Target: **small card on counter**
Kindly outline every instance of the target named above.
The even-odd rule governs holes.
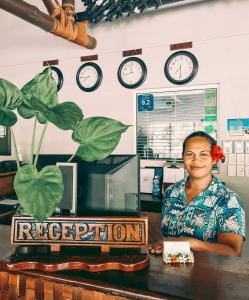
[[[190,250],[190,246],[189,242],[173,241],[164,241],[163,260],[166,263],[193,263],[194,261],[194,257],[192,251]]]

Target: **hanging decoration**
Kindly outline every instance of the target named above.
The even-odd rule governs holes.
[[[102,21],[108,21],[110,22],[116,19],[124,17],[128,17],[136,13],[142,13],[149,8],[153,8],[157,9],[161,6],[178,2],[184,1],[186,0],[81,0],[86,8],[85,11],[77,13],[75,17],[77,21],[88,20],[92,23],[96,24]]]

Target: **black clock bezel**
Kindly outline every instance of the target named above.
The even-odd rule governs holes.
[[[62,88],[64,80],[64,77],[62,72],[59,68],[54,66],[50,66],[51,70],[52,70],[57,73],[58,78],[57,87],[57,91],[58,91]]]
[[[164,73],[166,77],[171,83],[178,84],[184,84],[188,83],[194,79],[198,71],[198,61],[196,57],[190,52],[186,51],[178,51],[176,52],[169,56],[170,57],[166,60],[164,68]],[[192,60],[193,64],[193,69],[190,75],[186,78],[182,80],[177,80],[171,77],[171,76],[169,73],[169,65],[172,60],[179,55],[183,55],[187,56]]]
[[[129,89],[133,89],[143,84],[146,78],[147,74],[147,69],[146,65],[143,60],[137,57],[130,57],[122,61],[122,62],[119,66],[117,74],[118,79],[120,84],[124,87]],[[134,84],[128,84],[123,81],[121,74],[123,66],[130,61],[134,61],[140,64],[140,65],[142,69],[142,74],[140,79]]]
[[[103,74],[102,70],[98,64],[91,62],[87,62],[80,66],[76,74],[76,80],[78,87],[82,90],[86,92],[91,92],[97,89],[100,85],[102,81],[103,75]],[[82,70],[83,69],[88,66],[90,66],[96,69],[98,77],[96,83],[91,87],[90,88],[84,87],[80,81],[80,74]]]

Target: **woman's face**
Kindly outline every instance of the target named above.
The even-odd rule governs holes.
[[[184,165],[188,172],[190,176],[190,177],[195,178],[202,179],[200,178],[210,177],[212,169],[212,167],[214,163],[212,159],[211,152],[211,145],[209,141],[205,138],[203,137],[193,137],[187,141],[184,153],[183,152],[183,157]]]

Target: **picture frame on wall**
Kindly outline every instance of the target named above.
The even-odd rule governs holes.
[[[229,154],[233,153],[233,144],[232,140],[224,140],[223,143],[223,149],[224,153]]]
[[[243,153],[244,153],[244,141],[242,140],[237,140],[239,141],[234,141],[234,151],[236,154]]]
[[[246,140],[245,143],[245,153],[249,154],[249,140]]]

